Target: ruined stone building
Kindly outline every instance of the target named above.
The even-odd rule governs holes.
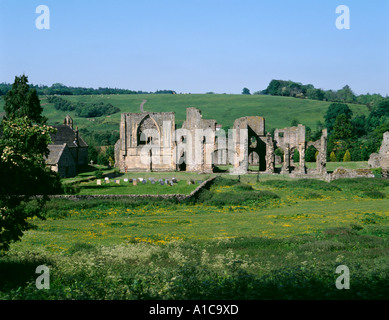
[[[64,121],[64,125],[53,126],[57,131],[56,133],[51,135],[52,144],[48,145],[48,148],[50,152],[48,156],[45,160],[47,165],[54,171],[59,173],[60,176],[64,178],[75,176],[80,168],[88,165],[88,146],[79,134],[78,129],[74,130],[73,127],[73,121],[71,117],[67,116]]]
[[[382,168],[382,174],[385,178],[389,176],[389,131],[383,134],[383,140],[380,148],[379,153],[372,153],[369,159],[368,164],[370,168]]]
[[[314,142],[306,142],[305,135],[305,129],[303,125],[282,129],[277,129],[274,134],[274,139],[265,129],[265,119],[259,116],[243,117],[235,120],[233,129],[225,133],[221,125],[214,120],[203,119],[200,110],[193,108],[187,108],[186,119],[180,129],[175,128],[175,113],[157,113],[147,112],[122,114],[120,126],[120,138],[115,146],[115,164],[122,172],[135,171],[182,171],[204,173],[213,172],[215,166],[226,165],[232,165],[231,173],[242,174],[249,172],[249,168],[256,167],[256,171],[267,173],[322,174],[326,173],[327,130],[323,130],[322,138]],[[305,165],[305,150],[312,145],[318,150],[317,163],[316,169],[308,171]],[[283,150],[283,162],[281,170],[276,170],[275,159],[275,149]],[[296,149],[299,154],[299,164],[293,162],[293,155]]]
[[[217,124],[215,120],[208,120],[202,119],[201,111],[195,108],[187,108],[186,120],[181,127],[189,134],[185,137],[185,133],[178,130],[178,137],[177,141],[181,141],[186,143],[187,149],[184,153],[178,148],[177,150],[179,159],[180,169],[190,172],[197,172],[208,173],[213,172],[213,155],[215,150],[216,128]]]
[[[133,171],[176,171],[176,166],[174,162],[176,156],[175,151],[174,135],[175,129],[175,114],[170,112],[151,113],[147,112],[141,113],[123,113],[121,117],[120,132],[120,138],[115,145],[115,164],[122,172]],[[147,144],[155,147],[146,148]]]

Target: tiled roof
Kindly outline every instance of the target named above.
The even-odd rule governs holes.
[[[76,132],[70,127],[66,125],[61,125],[57,126],[52,126],[57,129],[57,133],[52,135],[51,134],[52,142],[55,145],[62,145],[65,143],[67,144],[69,148],[76,147],[75,140],[76,136]],[[88,147],[88,146],[84,140],[79,135],[78,137],[78,141],[79,147]]]
[[[50,152],[47,158],[45,159],[47,164],[52,165],[54,165],[58,163],[62,154],[66,147],[66,144],[61,144],[63,145],[48,145],[48,148]]]

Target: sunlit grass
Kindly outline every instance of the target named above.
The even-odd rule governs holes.
[[[38,229],[26,232],[21,241],[12,245],[9,253],[0,260],[0,268],[17,270],[21,262],[29,276],[21,283],[13,279],[8,285],[12,289],[2,289],[0,280],[0,298],[67,299],[185,299],[196,298],[235,299],[310,298],[314,294],[316,298],[379,298],[387,295],[384,283],[387,283],[389,247],[389,182],[381,179],[345,179],[328,183],[316,180],[264,179],[256,183],[255,176],[246,179],[242,176],[240,184],[236,177],[222,180],[217,179],[208,192],[212,195],[217,195],[215,205],[206,204],[210,198],[200,195],[198,199],[204,199],[204,203],[165,201],[96,200],[72,202],[61,199],[52,200],[48,205],[47,220],[32,220]],[[50,265],[52,269],[52,290],[36,293],[33,274],[28,268],[36,263]],[[352,290],[340,291],[334,287],[335,267],[341,263],[349,266],[353,276]],[[221,205],[219,195],[232,198],[238,195],[244,202],[236,205]],[[364,194],[366,189],[380,191],[385,198],[375,200]],[[257,199],[251,197],[259,191],[259,196],[275,194],[279,197]],[[15,291],[20,285],[25,289]]]

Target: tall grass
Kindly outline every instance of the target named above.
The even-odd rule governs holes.
[[[73,201],[54,199],[47,204],[47,221],[37,223],[38,229],[29,232],[0,259],[0,299],[257,299],[386,299],[389,295],[388,239],[389,233],[388,199],[359,198],[355,196],[366,191],[366,182],[371,190],[387,195],[387,182],[380,179],[326,182],[303,180],[252,181],[220,177],[189,202],[157,199],[136,199]],[[339,290],[335,288],[336,268],[339,264],[348,266],[351,273],[351,290]],[[50,290],[37,290],[35,286],[35,267],[42,264],[50,267]]]
[[[195,241],[172,242],[164,246],[143,243],[122,245],[113,247],[97,247],[86,244],[76,244],[73,250],[66,255],[39,255],[37,259],[27,255],[17,254],[9,257],[7,262],[0,261],[0,269],[10,275],[0,285],[0,299],[91,299],[95,300],[128,299],[179,300],[208,299],[254,300],[261,299],[386,299],[388,294],[389,267],[384,259],[374,258],[374,269],[368,261],[380,251],[385,252],[387,243],[382,239],[376,238],[373,245],[367,237],[356,234],[328,233],[324,239],[301,238],[297,239],[272,240],[260,238],[240,238],[228,240],[216,240],[199,243]],[[49,266],[51,273],[50,290],[37,291],[32,271],[36,263],[43,263]],[[339,264],[346,264],[352,273],[351,290],[338,290],[335,286],[336,275],[335,270]],[[347,250],[353,250],[357,239],[361,250],[352,255],[347,255]]]

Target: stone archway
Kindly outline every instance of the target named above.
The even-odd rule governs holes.
[[[160,131],[158,126],[154,119],[152,119],[148,114],[139,124],[137,130],[137,144],[138,146],[150,144],[157,144],[159,140],[160,135]]]

